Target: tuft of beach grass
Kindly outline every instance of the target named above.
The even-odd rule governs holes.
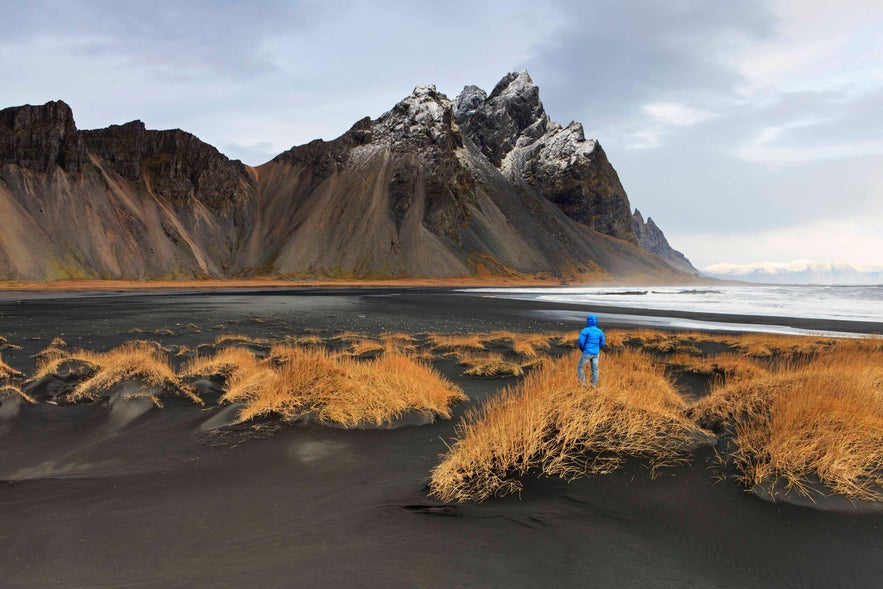
[[[735,470],[737,479],[749,488],[762,487],[772,491],[782,481],[785,488],[810,497],[817,481],[837,494],[861,500],[882,500],[883,492],[883,341],[867,339],[836,343],[825,352],[805,360],[780,363],[769,373],[722,384],[714,389],[708,397],[697,402],[692,411],[697,421],[732,436],[733,450],[722,458]]]
[[[627,456],[644,456],[656,468],[679,461],[694,445],[710,442],[713,438],[684,416],[686,402],[676,391],[661,367],[639,352],[626,351],[605,356],[601,386],[595,389],[577,385],[574,374],[575,358],[568,356],[548,361],[530,373],[516,387],[509,387],[466,415],[458,425],[456,439],[432,473],[430,488],[432,496],[448,502],[478,501],[521,491],[520,477],[533,473],[573,479],[591,473],[606,473],[618,467]]]
[[[221,402],[238,402],[246,404],[239,416],[240,422],[276,414],[290,420],[308,418],[345,427],[388,426],[407,413],[415,410],[431,417],[450,418],[452,405],[466,398],[462,391],[432,368],[407,355],[386,353],[372,360],[358,359],[324,349],[280,347],[274,349],[269,358],[252,369],[233,373]]]

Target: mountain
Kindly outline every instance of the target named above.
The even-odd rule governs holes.
[[[838,285],[860,285],[883,284],[883,269],[860,269],[842,262],[819,262],[807,260],[800,260],[788,263],[773,263],[769,262],[739,265],[735,264],[716,264],[703,269],[706,275],[718,278],[751,282],[775,284],[815,284]]]
[[[433,86],[420,86],[378,119],[363,118],[339,138],[296,146],[255,169],[230,158],[182,130],[153,131],[138,121],[97,130],[77,130],[71,110],[63,101],[0,110],[0,277],[8,279],[113,278],[283,276],[369,278],[543,275],[572,279],[607,277],[665,279],[692,273],[676,260],[643,248],[633,225],[627,195],[599,143],[585,138],[581,124],[557,125],[546,115],[536,86],[525,72],[506,75],[490,94],[470,85],[452,102]]]
[[[662,231],[655,223],[652,218],[648,218],[645,222],[639,210],[635,209],[632,218],[633,229],[636,236],[639,247],[654,254],[664,260],[673,267],[684,272],[697,276],[702,275],[683,254],[671,247]]]

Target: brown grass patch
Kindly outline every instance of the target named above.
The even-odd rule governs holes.
[[[749,488],[761,485],[772,490],[778,480],[784,481],[786,488],[808,496],[813,480],[818,480],[835,493],[859,499],[881,500],[883,484],[883,348],[880,340],[837,342],[832,350],[811,360],[780,365],[772,373],[720,386],[693,408],[699,422],[727,431],[732,435],[735,448],[728,460],[737,470],[737,478]]]
[[[522,376],[524,373],[523,367],[521,363],[504,358],[500,353],[493,352],[487,353],[479,353],[467,352],[459,355],[460,364],[466,366],[465,375],[483,378],[497,378],[513,376]]]
[[[637,342],[641,349],[662,354],[671,354],[675,353],[697,355],[702,354],[697,344],[703,342],[710,341],[707,335],[694,332],[667,332],[651,330],[637,330],[628,333],[625,343],[633,344]]]
[[[486,349],[481,334],[430,334],[428,337],[429,346],[434,350],[453,351],[467,349],[481,350]]]
[[[601,385],[596,389],[579,387],[575,375],[576,359],[571,356],[551,360],[532,372],[516,387],[509,387],[477,409],[470,411],[457,427],[457,440],[432,473],[431,494],[444,501],[477,501],[518,491],[522,488],[518,477],[534,472],[571,479],[590,473],[606,473],[618,467],[627,455],[647,456],[654,468],[679,460],[684,450],[710,437],[684,416],[685,402],[676,392],[660,367],[641,353],[626,351],[605,356]]]
[[[204,357],[197,357],[187,362],[180,372],[181,376],[186,378],[220,376],[228,380],[235,372],[242,370],[251,370],[258,364],[258,360],[253,353],[243,348],[234,346],[221,349],[212,355]]]
[[[214,343],[215,346],[229,345],[242,343],[243,344],[248,344],[253,343],[253,339],[247,336],[239,334],[220,334],[215,338]]]
[[[769,374],[769,370],[751,358],[739,354],[727,353],[710,356],[696,356],[689,354],[676,354],[665,360],[666,365],[673,368],[677,368],[686,372],[708,376],[728,382],[749,378],[754,378]]]
[[[20,398],[30,404],[35,404],[36,400],[22,391],[18,386],[8,384],[0,386],[0,400],[11,398]]]
[[[450,418],[450,405],[466,398],[461,390],[430,367],[406,355],[385,354],[373,360],[359,360],[322,349],[290,348],[273,350],[272,361],[265,361],[251,371],[234,373],[222,401],[246,403],[238,419],[245,421],[264,416],[279,415],[286,419],[314,418],[320,422],[336,424],[346,427],[357,427],[365,425],[388,426],[410,411],[418,411],[434,417]]]
[[[0,355],[0,380],[7,380],[13,378],[19,378],[23,376],[23,374],[17,370],[13,368],[7,364],[2,360],[2,355]]]
[[[314,346],[323,345],[324,341],[320,335],[316,334],[306,334],[292,339],[293,343],[303,346]]]
[[[96,374],[80,382],[63,400],[67,402],[78,402],[94,400],[117,385],[127,381],[143,382],[144,388],[139,392],[135,391],[130,396],[146,396],[151,398],[158,406],[162,406],[155,394],[156,389],[183,396],[200,405],[203,403],[189,386],[181,382],[169,365],[167,357],[153,346],[130,342],[104,353],[100,353],[78,350],[40,365],[32,380],[54,373],[63,362],[71,360],[86,362],[96,367]]]
[[[723,340],[738,351],[749,356],[763,358],[768,358],[772,357],[781,358],[808,356],[829,350],[838,345],[838,340],[833,338],[822,338],[807,336],[793,336],[770,334],[749,334]]]
[[[385,350],[385,345],[379,341],[368,339],[360,339],[362,340],[357,340],[350,343],[350,347],[347,353],[353,356],[361,356]]]

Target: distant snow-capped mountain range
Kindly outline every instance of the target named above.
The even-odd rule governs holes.
[[[794,262],[784,263],[766,262],[747,264],[732,264],[724,263],[708,266],[703,271],[706,275],[717,278],[760,283],[783,284],[811,284],[858,285],[883,284],[883,267],[858,267],[842,262],[820,262],[808,260],[799,260]]]

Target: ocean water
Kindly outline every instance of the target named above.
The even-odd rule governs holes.
[[[883,285],[869,286],[808,286],[728,285],[722,286],[579,287],[511,288],[468,289],[471,292],[503,297],[572,304],[599,305],[599,317],[622,318],[623,314],[604,314],[603,306],[629,308],[660,312],[657,317],[643,317],[641,321],[650,325],[663,325],[703,329],[734,327],[734,321],[716,322],[697,319],[681,320],[665,317],[665,311],[718,314],[726,316],[758,316],[770,318],[769,325],[751,326],[750,331],[805,333],[811,332],[777,326],[776,319],[786,317],[795,318],[873,322],[883,324]]]

